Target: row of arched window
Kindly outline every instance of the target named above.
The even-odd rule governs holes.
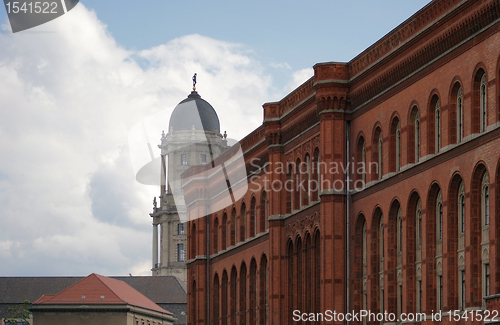
[[[312,236],[308,231],[303,238],[299,235],[294,238],[288,238],[286,257],[287,259],[287,271],[288,285],[286,297],[288,304],[288,316],[291,317],[292,311],[297,310],[317,313],[321,312],[320,308],[321,288],[320,275],[321,271],[320,238],[320,232],[317,228]]]
[[[229,273],[225,268],[221,274],[214,272],[211,294],[211,302],[210,315],[212,324],[232,325],[241,324],[247,324],[251,325],[268,323],[268,287],[269,283],[268,264],[267,257],[263,253],[259,262],[253,257],[247,267],[246,261],[242,261],[238,269],[234,264]],[[200,312],[196,308],[196,281],[192,279],[192,288],[194,288],[191,294],[191,319],[196,319],[196,315]]]
[[[319,159],[319,148],[315,148],[312,159],[308,153],[305,154],[302,161],[299,157],[293,162],[289,162],[287,165],[287,180],[283,187],[286,194],[286,213],[291,213],[295,210],[299,210],[304,206],[308,206],[310,203],[319,201],[320,180]],[[274,187],[273,190],[277,190]]]
[[[471,114],[464,115],[464,96],[462,84],[458,77],[453,80],[451,88],[447,108],[447,121],[443,121],[443,114],[442,99],[437,90],[432,91],[430,95],[426,117],[427,127],[427,137],[421,131],[421,110],[416,102],[411,104],[406,128],[401,126],[402,121],[396,111],[392,116],[390,122],[388,148],[388,156],[385,152],[382,128],[379,122],[375,126],[372,134],[371,153],[371,164],[367,167],[366,151],[367,146],[364,135],[360,133],[357,140],[357,161],[367,168],[362,172],[359,168],[358,179],[365,181],[381,180],[384,172],[384,157],[389,157],[387,172],[399,172],[404,160],[408,164],[418,163],[424,155],[437,154],[447,145],[461,143],[466,136],[487,131],[488,121],[487,91],[488,87],[487,75],[484,68],[479,67],[474,75],[474,80],[472,90],[472,97],[470,110]],[[405,128],[407,133],[407,160],[402,159],[402,132]],[[447,129],[447,143],[443,143],[443,133]],[[372,175],[370,179],[366,179],[366,172]],[[465,126],[467,122],[469,126],[467,134]],[[428,152],[423,152],[424,143]]]
[[[489,258],[490,244],[490,184],[488,172],[484,163],[478,163],[474,170],[471,184],[467,185],[458,171],[453,175],[445,198],[438,182],[433,182],[426,197],[421,197],[417,190],[412,190],[405,207],[398,197],[394,198],[387,214],[383,213],[381,207],[377,206],[369,220],[365,218],[364,212],[359,213],[356,222],[354,249],[354,308],[375,311],[388,311],[396,314],[421,312],[428,313],[437,310],[464,310],[468,308],[485,308],[483,297],[490,295],[490,263]]]
[[[238,214],[236,207],[232,207],[230,215],[224,210],[221,218],[216,214],[211,217],[211,245],[211,254],[215,254],[239,243],[244,241],[249,238],[255,237],[257,234],[266,232],[268,228],[268,200],[266,191],[262,191],[260,197],[260,203],[258,206],[256,197],[252,196],[249,207],[242,201]],[[197,253],[196,248],[197,239],[196,236],[196,222],[193,222],[191,227],[190,246],[191,252],[190,259],[195,258]]]

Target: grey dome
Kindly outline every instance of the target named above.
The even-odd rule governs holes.
[[[217,114],[212,106],[199,95],[196,91],[192,91],[190,95],[176,106],[170,117],[169,126],[169,131],[191,130],[194,125],[196,130],[201,130],[212,131],[216,130],[220,133],[220,123]]]

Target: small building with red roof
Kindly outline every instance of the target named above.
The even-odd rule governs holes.
[[[33,315],[33,323],[37,325],[65,325],[69,324],[76,325],[84,324],[103,325],[146,325],[173,324],[174,320],[172,313],[162,308],[123,281],[92,273],[88,276],[55,295],[44,295],[32,304],[31,311]]]

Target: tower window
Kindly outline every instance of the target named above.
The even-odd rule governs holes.
[[[178,232],[178,235],[183,235],[184,233],[184,224],[180,223],[177,226],[178,230],[177,228]]]
[[[180,243],[182,244],[177,244],[177,259],[180,263],[181,262],[185,261],[185,257],[184,244]]]
[[[181,154],[181,165],[188,165],[187,159],[187,155],[185,154]]]
[[[485,296],[489,296],[490,294],[490,279],[489,264],[484,264],[485,282]]]
[[[201,163],[204,164],[207,162],[206,159],[206,154],[202,154],[200,155]]]

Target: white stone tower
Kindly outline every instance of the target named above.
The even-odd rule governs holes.
[[[221,134],[219,120],[214,108],[197,93],[195,86],[196,80],[193,76],[193,90],[189,96],[178,104],[172,113],[169,123],[169,130],[168,134],[162,133],[161,145],[157,146],[161,149],[161,182],[158,208],[155,197],[154,210],[150,215],[153,219],[153,263],[152,272],[153,276],[166,275],[178,276],[185,283],[187,279],[186,267],[187,233],[185,222],[181,217],[185,211],[184,203],[177,199],[182,195],[181,174],[194,165],[209,164],[227,148],[227,140]],[[167,182],[164,178],[167,173]]]

